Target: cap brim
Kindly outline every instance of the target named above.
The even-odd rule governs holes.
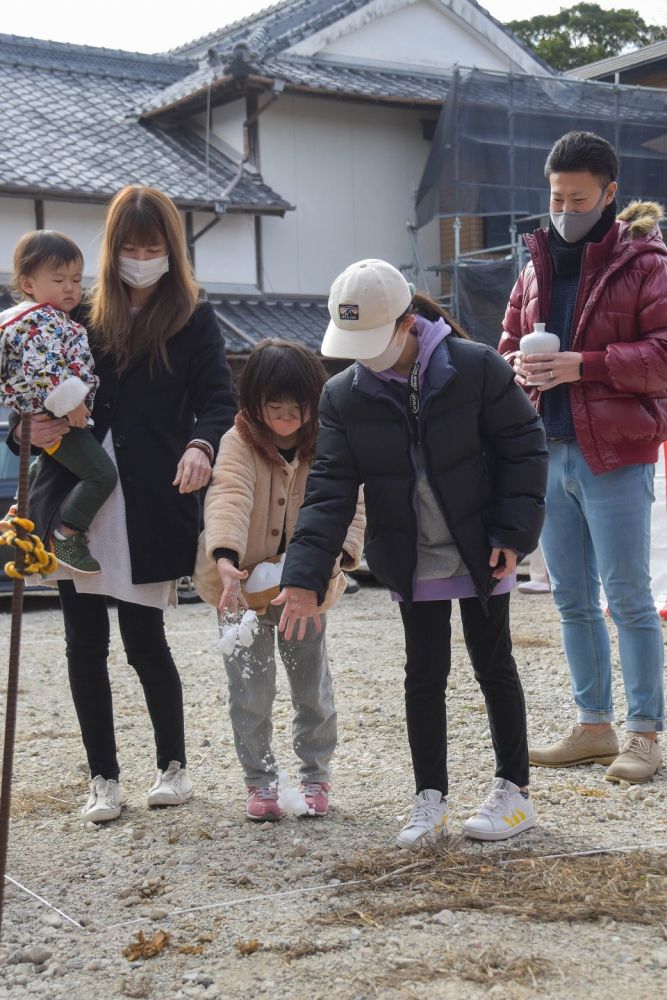
[[[321,347],[321,353],[324,357],[360,360],[368,360],[380,356],[388,346],[392,338],[395,327],[395,321],[370,330],[347,330],[339,327],[331,320],[325,333]]]

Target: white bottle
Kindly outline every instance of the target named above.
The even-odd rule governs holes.
[[[530,355],[537,354],[557,353],[560,349],[560,340],[558,336],[552,333],[545,331],[545,323],[534,323],[534,332],[524,335],[520,340],[520,351],[529,359]],[[542,378],[537,379],[535,378],[527,382],[528,385],[540,386],[549,380]]]

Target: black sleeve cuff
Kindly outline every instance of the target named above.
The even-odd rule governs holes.
[[[216,548],[213,552],[213,557],[216,562],[220,559],[223,558],[227,559],[232,562],[237,570],[239,567],[239,560],[238,553],[233,550],[225,548]]]

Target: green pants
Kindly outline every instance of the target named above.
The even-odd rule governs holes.
[[[61,509],[61,520],[63,524],[79,531],[87,531],[96,513],[113,491],[117,482],[117,473],[113,462],[90,429],[72,428],[64,435],[55,451],[49,453],[52,458],[71,472],[80,480],[67,497]]]

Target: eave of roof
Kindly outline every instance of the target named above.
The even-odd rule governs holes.
[[[227,352],[232,356],[245,354],[266,337],[277,337],[298,342],[315,351],[319,351],[329,318],[326,296],[252,295],[213,294],[208,295],[225,338]]]
[[[266,59],[241,79],[227,71],[217,76],[214,67],[202,67],[190,77],[155,95],[155,102],[141,110],[141,117],[145,120],[157,118],[166,113],[181,113],[199,106],[208,99],[209,92],[219,100],[228,91],[232,97],[243,92],[242,85],[263,89],[271,88],[277,80],[284,85],[285,92],[317,95],[340,99],[399,105],[439,107],[445,100],[451,77],[445,73],[419,73],[401,69],[391,70],[384,67],[362,66],[295,56]],[[179,83],[187,88],[179,95]]]
[[[94,204],[105,205],[119,189],[118,185],[105,190],[88,191],[81,189],[44,186],[27,184],[23,185],[0,182],[0,197],[5,196],[52,201],[65,201],[69,203]],[[295,206],[281,200],[269,206],[250,201],[246,203],[241,201],[226,205],[210,200],[173,197],[174,202],[181,210],[208,212],[215,211],[218,215],[235,214],[252,214],[282,217],[288,211],[293,211]]]
[[[593,79],[600,76],[604,76],[641,66],[663,59],[667,58],[667,39],[639,49],[577,67],[565,72],[564,76],[583,79]]]

